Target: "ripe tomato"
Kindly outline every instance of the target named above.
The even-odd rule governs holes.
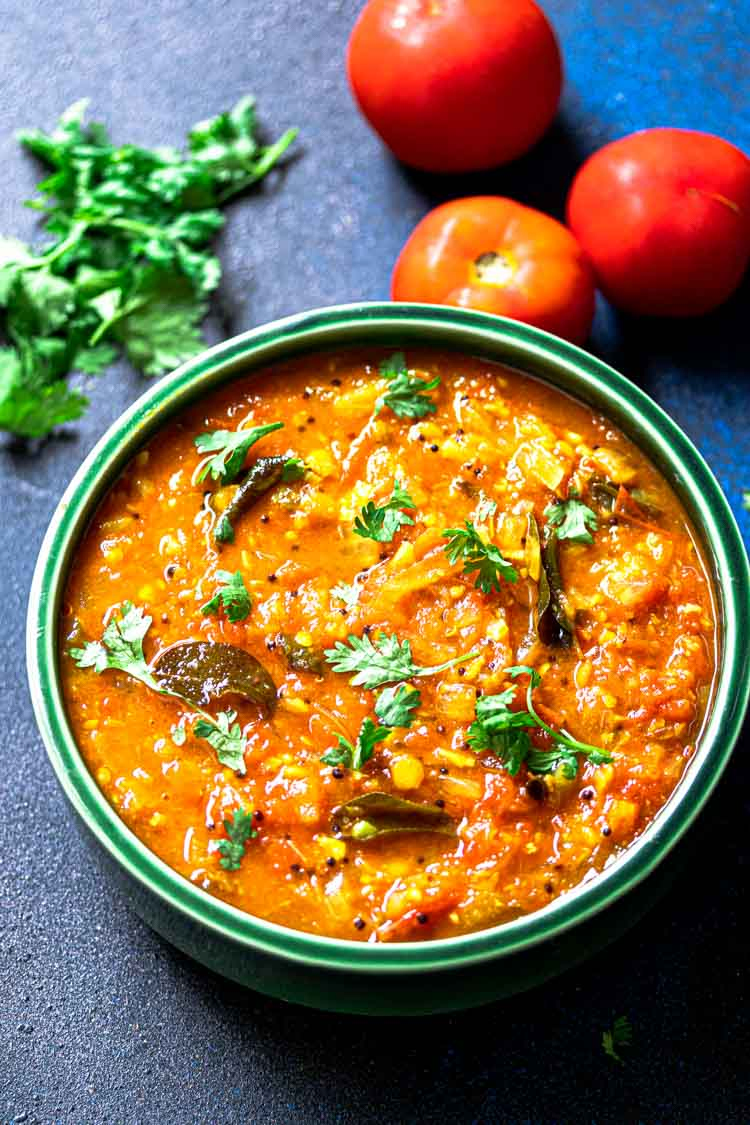
[[[594,311],[594,286],[592,273],[573,235],[555,219],[510,199],[491,196],[454,199],[430,212],[415,228],[397,260],[392,278],[391,297],[397,301],[417,301],[473,308],[521,320],[581,344],[588,336]]]
[[[698,132],[660,127],[633,134],[605,146],[586,161],[573,182],[567,205],[568,222],[593,266],[603,290],[615,304],[631,312],[671,316],[701,315],[722,303],[738,285],[750,258],[750,160],[737,148],[717,136]]]
[[[539,139],[556,113],[562,82],[561,58],[554,34],[544,12],[531,0],[369,0],[355,25],[349,42],[347,62],[350,85],[364,116],[400,161],[428,171],[457,172],[488,168],[517,158]]]

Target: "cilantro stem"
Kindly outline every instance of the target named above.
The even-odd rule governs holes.
[[[526,691],[527,710],[537,727],[545,731],[552,739],[555,744],[564,746],[576,752],[588,755],[593,751],[597,754],[604,753],[600,748],[577,740],[562,728],[557,732],[545,722],[538,714],[534,706],[532,696],[534,685],[534,677],[530,675]]]
[[[20,269],[27,270],[46,268],[60,258],[79,242],[91,223],[87,220],[74,222],[66,238],[46,254],[26,263],[21,264]]]
[[[264,153],[255,166],[253,172],[239,182],[235,183],[217,196],[217,203],[222,204],[234,196],[240,193],[264,177],[280,157],[294,141],[299,132],[298,128],[290,128],[279,139],[266,149]]]

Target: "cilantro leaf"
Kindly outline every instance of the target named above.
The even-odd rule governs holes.
[[[469,659],[473,653],[453,659],[432,667],[420,667],[414,663],[409,640],[400,642],[395,634],[388,636],[381,632],[376,639],[377,645],[366,635],[360,638],[355,635],[348,636],[348,644],[338,641],[333,648],[325,651],[326,658],[336,672],[356,672],[350,682],[354,686],[364,686],[368,691],[386,684],[410,679],[414,677],[431,675],[457,665]]]
[[[611,1028],[602,1033],[602,1046],[605,1054],[622,1065],[624,1061],[617,1048],[630,1047],[632,1043],[632,1027],[627,1016],[620,1016],[615,1019]]]
[[[415,521],[402,510],[406,508],[415,509],[416,505],[408,493],[396,480],[392,494],[383,506],[377,506],[371,501],[364,506],[355,521],[354,532],[364,538],[369,538],[377,542],[391,542],[396,532],[403,526],[414,525]]]
[[[598,519],[596,513],[590,508],[579,500],[577,492],[571,489],[569,498],[563,501],[557,501],[546,508],[544,513],[549,525],[555,529],[555,534],[559,540],[568,539],[574,542],[593,544],[593,537],[591,533],[598,530]]]
[[[526,695],[526,711],[511,706],[515,701],[515,689],[509,688],[495,695],[478,697],[475,709],[476,718],[469,728],[468,741],[475,754],[489,751],[498,757],[511,775],[516,775],[524,762],[530,772],[539,775],[548,774],[560,770],[565,777],[572,779],[578,774],[579,756],[586,756],[595,766],[612,761],[611,755],[597,747],[578,741],[564,730],[556,731],[540,718],[533,704],[532,693],[541,683],[541,675],[534,669],[524,664],[504,669],[514,680],[523,674],[529,677]],[[528,731],[534,728],[541,729],[549,735],[554,745],[550,751],[539,750],[532,744]]]
[[[420,418],[437,410],[436,405],[426,392],[437,388],[441,381],[439,375],[430,380],[421,378],[408,369],[404,354],[399,351],[380,364],[380,375],[389,381],[388,389],[376,399],[375,414],[379,414],[384,406],[389,407],[397,416],[412,419]]]
[[[234,721],[237,716],[236,711],[228,710],[219,712],[214,720],[209,717],[199,719],[192,729],[197,738],[205,738],[216,752],[220,763],[242,775],[246,773],[244,757],[248,742],[243,736],[239,724]]]
[[[42,382],[25,380],[22,363],[17,353],[9,349],[0,349],[0,430],[6,430],[24,437],[35,438],[44,436],[57,425],[77,419],[84,413],[88,400],[83,394],[70,388],[61,380],[47,385]]]
[[[322,763],[333,766],[342,766],[356,770],[360,770],[372,756],[377,743],[385,739],[391,732],[390,727],[379,726],[368,716],[363,722],[354,745],[347,739],[340,735],[337,736],[338,744],[336,748],[329,749],[321,758]]]
[[[235,431],[219,430],[198,435],[193,441],[199,453],[212,454],[204,458],[196,470],[195,480],[199,482],[204,480],[208,475],[224,484],[233,482],[242,470],[248,450],[262,437],[269,433],[283,428],[283,422],[277,422],[245,429],[239,428]]]
[[[344,604],[347,610],[351,610],[358,604],[360,590],[356,585],[340,582],[330,590],[331,596],[340,599]]]
[[[235,809],[231,820],[224,820],[223,825],[228,838],[220,841],[218,845],[218,850],[221,854],[220,864],[225,870],[234,871],[239,869],[245,853],[245,845],[249,840],[257,837],[257,831],[253,826],[253,815],[251,811],[240,807]]]
[[[445,550],[451,563],[464,559],[463,573],[469,575],[476,573],[475,586],[487,594],[501,589],[501,579],[510,583],[518,582],[518,574],[513,565],[504,558],[496,546],[483,540],[472,522],[466,520],[464,529],[454,528],[445,530],[441,535],[449,540]]]
[[[252,600],[244,582],[241,572],[237,570],[234,574],[224,570],[217,570],[215,580],[221,584],[212,598],[201,607],[201,611],[204,615],[217,614],[222,606],[225,610],[228,620],[233,623],[245,620],[248,616],[252,607]]]
[[[742,496],[742,505],[745,510],[750,511],[750,489],[744,489]]]
[[[421,703],[421,696],[419,691],[402,682],[394,687],[387,687],[381,692],[376,701],[374,711],[383,726],[392,727],[409,727],[414,719],[414,713]]]
[[[84,647],[71,649],[70,654],[79,668],[92,668],[98,673],[111,669],[120,670],[139,680],[155,691],[161,691],[148,666],[143,651],[143,640],[153,620],[140,608],[125,600],[118,609],[119,616],[113,615],[103,633],[101,641],[88,642]]]

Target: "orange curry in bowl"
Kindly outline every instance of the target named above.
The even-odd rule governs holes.
[[[61,623],[62,674],[69,719],[84,758],[107,799],[134,833],[172,868],[208,892],[257,917],[316,934],[373,942],[445,938],[498,924],[539,909],[600,871],[640,835],[668,799],[695,750],[714,676],[716,630],[710,583],[687,519],[672,489],[644,455],[604,418],[543,383],[480,359],[416,350],[385,357],[363,352],[304,357],[226,385],[183,413],[138,454],[104,500],[76,553]]]

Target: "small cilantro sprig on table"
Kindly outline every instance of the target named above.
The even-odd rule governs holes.
[[[258,143],[253,98],[245,97],[232,109],[192,128],[185,153],[169,147],[150,150],[134,145],[113,145],[101,123],[84,123],[86,101],[77,102],[64,113],[52,134],[26,129],[18,134],[21,144],[51,169],[39,186],[41,197],[28,205],[41,212],[50,243],[38,253],[14,238],[0,237],[0,309],[3,333],[11,346],[0,349],[0,428],[25,437],[42,437],[57,425],[81,417],[88,399],[64,380],[71,371],[97,375],[114,361],[122,348],[133,365],[147,375],[159,375],[198,353],[205,346],[199,327],[221,275],[221,266],[210,245],[225,221],[219,207],[267,174],[293,141],[297,130],[290,130],[268,147]]]
[[[508,773],[515,776],[524,762],[531,773],[542,775],[560,770],[566,778],[573,779],[577,775],[580,755],[585,756],[595,766],[613,761],[611,755],[600,748],[579,741],[564,730],[555,731],[538,715],[533,702],[533,690],[541,684],[541,676],[530,666],[520,665],[504,669],[514,679],[524,675],[529,677],[526,695],[526,710],[513,710],[511,706],[515,700],[515,689],[509,688],[499,694],[479,697],[476,703],[476,718],[469,728],[468,741],[475,754],[490,751],[502,761]],[[528,731],[535,728],[545,731],[554,742],[554,749],[545,752],[533,746]]]
[[[232,624],[245,620],[248,616],[252,608],[252,599],[245,585],[243,577],[240,571],[233,573],[223,570],[216,570],[215,579],[220,585],[213,597],[201,607],[201,612],[205,615],[218,614],[221,607],[225,610],[227,618]]]
[[[375,704],[375,713],[380,722],[380,726],[369,717],[363,721],[355,745],[341,735],[337,736],[338,744],[336,748],[329,749],[320,759],[324,764],[332,766],[344,766],[351,769],[360,770],[372,756],[377,742],[384,741],[395,727],[409,727],[414,719],[414,713],[421,701],[420,693],[402,682],[398,686],[386,688],[379,696]]]
[[[476,574],[475,584],[483,593],[500,592],[501,580],[511,583],[518,582],[518,573],[511,563],[506,560],[496,546],[483,540],[472,521],[466,520],[464,528],[454,528],[443,531],[442,536],[449,539],[445,549],[450,562],[454,564],[463,559],[463,573],[467,575]]]
[[[350,635],[346,643],[338,641],[333,648],[325,651],[326,659],[336,672],[356,672],[350,681],[353,686],[362,686],[369,691],[389,683],[395,683],[417,677],[432,675],[460,664],[475,656],[473,652],[430,667],[419,666],[414,663],[409,640],[400,641],[395,634],[388,636],[381,631],[374,642],[367,636]]]
[[[214,749],[220,762],[241,774],[245,773],[244,755],[247,745],[233,711],[219,712],[215,718],[178,693],[162,686],[155,679],[145,659],[142,642],[152,623],[152,618],[144,614],[143,609],[126,600],[118,609],[119,616],[114,615],[106,627],[100,641],[91,641],[82,647],[70,648],[69,654],[80,669],[90,668],[100,674],[107,670],[117,670],[126,673],[159,694],[178,699],[200,715],[193,728],[193,734],[200,738],[205,738]],[[182,745],[185,740],[183,727],[172,727],[172,737],[176,745]]]
[[[375,407],[375,415],[379,414],[383,407],[389,407],[399,418],[417,419],[436,412],[437,406],[427,392],[436,389],[441,383],[440,377],[436,376],[430,380],[423,379],[408,368],[404,353],[398,352],[382,362],[379,367],[381,377],[388,380],[388,389],[378,397]]]
[[[239,870],[245,854],[245,845],[249,840],[257,837],[257,831],[253,826],[253,813],[240,806],[235,809],[231,820],[225,819],[223,825],[228,837],[218,842],[218,850],[221,854],[220,864],[225,870],[232,871]]]
[[[357,535],[379,542],[391,542],[397,531],[403,526],[414,525],[414,520],[402,510],[406,508],[414,510],[417,506],[409,494],[396,479],[391,497],[381,506],[376,506],[371,500],[364,506],[355,521],[354,530]]]
[[[546,508],[544,514],[549,526],[554,528],[557,539],[562,540],[568,539],[573,542],[592,544],[594,540],[591,532],[596,532],[599,526],[597,514],[579,499],[576,491],[571,488],[568,499],[554,502]]]
[[[625,1064],[618,1050],[632,1045],[632,1027],[627,1016],[620,1016],[615,1019],[611,1029],[602,1032],[602,1046],[606,1055],[620,1064]]]
[[[224,484],[232,483],[241,473],[249,449],[261,438],[267,434],[283,428],[283,422],[277,422],[245,429],[241,427],[234,431],[220,430],[203,433],[193,439],[198,452],[206,454],[194,471],[193,477],[194,483],[200,483],[208,476]]]

